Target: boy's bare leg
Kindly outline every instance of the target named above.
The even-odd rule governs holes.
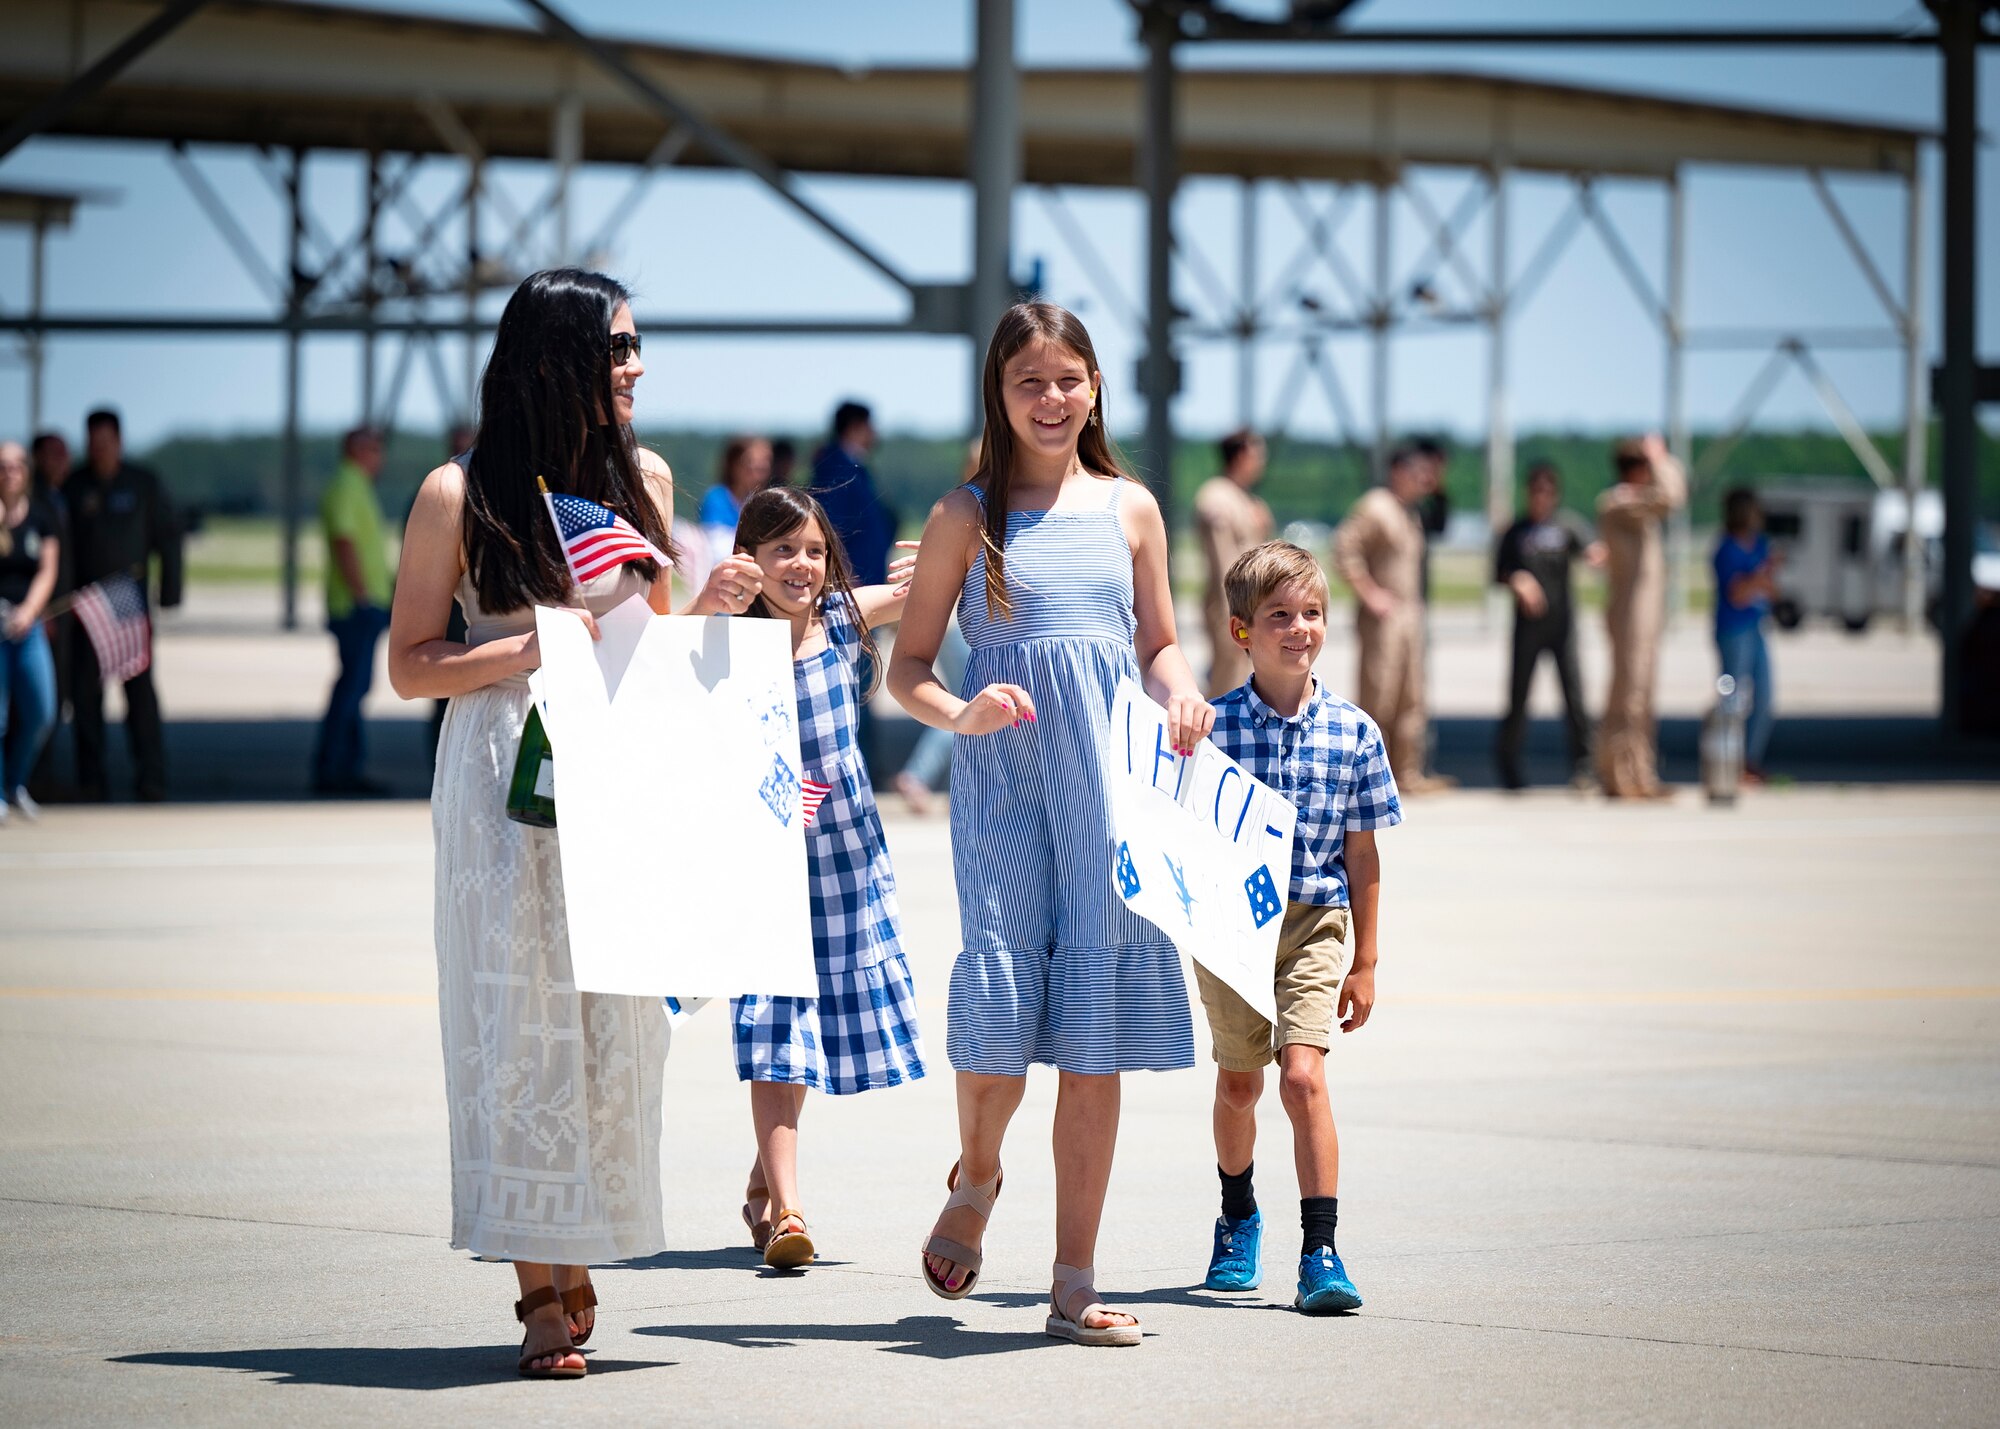
[[[1244,1071],[1218,1068],[1213,1118],[1217,1163],[1220,1170],[1232,1176],[1240,1175],[1252,1165],[1256,1135],[1255,1109],[1264,1087],[1264,1070]]]
[[[1061,1071],[1053,1131],[1057,1206],[1056,1262],[1080,1268],[1091,1268],[1113,1161],[1121,1101],[1121,1081],[1119,1075],[1082,1075]],[[1089,1328],[1136,1324],[1136,1317],[1114,1311],[1101,1311],[1086,1317]]]
[[[1325,1079],[1325,1053],[1320,1048],[1288,1043],[1279,1050],[1281,1100],[1293,1126],[1295,1157],[1301,1197],[1330,1197],[1338,1195],[1339,1147]],[[1218,1100],[1218,1147],[1220,1143],[1220,1104]]]
[[[959,1184],[986,1185],[1000,1169],[1000,1157],[1006,1129],[1024,1097],[1026,1077],[958,1072],[956,1082],[961,1149],[959,1163]],[[973,1207],[961,1205],[945,1211],[936,1223],[935,1234],[968,1246],[982,1246],[987,1222]],[[925,1257],[932,1273],[949,1289],[957,1290],[966,1278],[962,1267],[943,1257],[932,1255]]]

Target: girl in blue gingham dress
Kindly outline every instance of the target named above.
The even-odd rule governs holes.
[[[854,589],[837,539],[814,498],[798,489],[778,488],[753,495],[740,515],[736,549],[750,553],[763,570],[763,592],[749,613],[789,620],[793,627],[801,765],[805,778],[828,789],[805,832],[818,998],[747,996],[731,1001],[738,1078],[752,1084],[752,1107],[759,1147],[743,1212],[754,1241],[771,1265],[797,1269],[809,1263],[815,1251],[796,1205],[796,1126],[807,1088],[840,1095],[899,1085],[925,1075],[913,986],[902,948],[896,888],[873,790],[856,735],[865,679],[878,663],[869,630],[899,618],[906,591],[895,584]]]

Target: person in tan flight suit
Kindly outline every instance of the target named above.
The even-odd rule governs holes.
[[[1606,550],[1606,617],[1613,671],[1598,740],[1598,774],[1606,794],[1615,798],[1656,798],[1665,796],[1657,771],[1655,699],[1660,636],[1665,616],[1666,560],[1662,531],[1667,516],[1687,499],[1685,472],[1657,435],[1621,441],[1613,452],[1619,480],[1599,497],[1597,509],[1599,536]]]
[[[1252,493],[1265,472],[1267,456],[1264,440],[1246,427],[1223,437],[1219,445],[1223,471],[1200,486],[1194,500],[1194,514],[1206,563],[1207,579],[1203,600],[1203,615],[1212,653],[1206,695],[1212,700],[1237,687],[1249,676],[1249,657],[1231,633],[1224,587],[1224,576],[1239,557],[1272,537],[1274,526],[1272,514],[1266,503]]]
[[[1448,787],[1450,782],[1424,773],[1427,729],[1424,646],[1425,618],[1422,575],[1427,537],[1414,507],[1435,489],[1437,474],[1427,454],[1414,445],[1404,445],[1391,456],[1387,484],[1364,493],[1334,535],[1333,566],[1357,595],[1356,627],[1359,655],[1355,702],[1377,723],[1386,738],[1392,773],[1401,793],[1420,794]]]

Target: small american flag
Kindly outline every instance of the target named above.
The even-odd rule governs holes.
[[[803,815],[802,827],[810,827],[814,823],[817,811],[830,791],[830,785],[807,778],[801,781],[801,804]]]
[[[556,526],[565,559],[573,578],[580,585],[621,564],[650,558],[666,568],[668,559],[625,519],[600,504],[579,497],[554,494],[543,491]]]
[[[71,608],[88,635],[104,678],[126,681],[145,671],[150,665],[150,624],[143,590],[131,575],[121,573],[83,587],[72,598]]]

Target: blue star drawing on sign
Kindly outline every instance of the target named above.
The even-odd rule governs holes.
[[[776,818],[787,828],[792,823],[800,793],[800,780],[781,755],[775,755],[771,770],[757,791]]]
[[[1141,891],[1141,883],[1130,853],[1129,844],[1121,842],[1117,850],[1115,870],[1118,883],[1122,896],[1129,900]]]
[[[1260,929],[1283,911],[1269,866],[1263,864],[1244,883],[1255,925]]]
[[[1192,905],[1196,900],[1188,889],[1182,866],[1176,864],[1170,856],[1164,855],[1171,875],[1176,885],[1176,892],[1183,908],[1184,916],[1192,927]]]

